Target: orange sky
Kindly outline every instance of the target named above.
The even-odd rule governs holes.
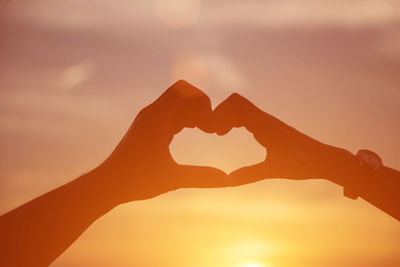
[[[263,109],[302,131],[324,142],[356,152],[362,147],[377,151],[387,166],[400,169],[399,115],[400,91],[400,4],[397,0],[321,1],[302,0],[262,1],[163,0],[155,1],[114,1],[40,0],[36,1],[8,1],[0,7],[0,212],[5,212],[86,172],[104,160],[127,129],[137,112],[156,98],[175,80],[183,78],[204,90],[211,98],[214,106],[233,92],[239,92]],[[52,266],[101,266],[242,267],[251,263],[264,267],[311,266],[397,266],[400,261],[400,228],[398,222],[362,200],[354,201],[343,197],[341,188],[325,181],[298,181],[272,180],[236,188],[201,190],[194,189],[172,192],[151,200],[122,205],[96,222]],[[178,162],[213,165],[228,171],[262,159],[265,152],[244,129],[238,129],[224,137],[203,134],[193,129],[185,130],[174,139],[170,149]]]

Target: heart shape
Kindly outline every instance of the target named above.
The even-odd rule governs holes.
[[[254,138],[252,134],[243,128],[234,128],[227,134],[223,136],[218,136],[215,134],[208,134],[196,128],[186,128],[176,135],[170,145],[171,154],[177,163],[184,164],[202,166],[209,166],[217,168],[229,173],[234,170],[246,166],[255,164],[264,161],[266,157],[266,149],[259,144]]]

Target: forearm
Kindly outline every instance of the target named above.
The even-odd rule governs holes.
[[[387,167],[382,167],[371,177],[362,176],[362,174],[355,174],[354,176],[359,186],[359,196],[390,215],[400,221],[400,193],[399,195],[400,187],[400,172]],[[357,181],[362,181],[360,183]]]
[[[387,167],[382,167],[375,172],[373,171],[366,171],[361,168],[358,160],[355,155],[343,149],[328,146],[326,156],[322,159],[325,163],[323,164],[326,172],[324,177],[333,182],[341,186],[346,190],[349,190],[378,208],[400,221],[400,193],[400,172]]]
[[[326,179],[335,183],[343,187],[347,196],[356,197],[361,197],[376,207],[382,210],[400,221],[400,172],[386,167],[381,167],[378,171],[368,170],[361,167],[359,159],[355,155],[344,149],[339,148],[322,143],[304,134],[273,117],[263,112],[256,109],[252,110],[252,118],[257,118],[248,122],[246,127],[255,134],[256,139],[263,143],[263,140],[274,140],[269,146],[275,155],[281,153],[278,157],[285,159],[276,169],[275,173],[270,171],[269,175],[276,177],[283,177],[299,179]],[[291,168],[286,168],[288,157]],[[268,147],[268,141],[264,141],[264,146]],[[269,131],[269,128],[275,129],[275,131]],[[258,133],[262,133],[262,137],[260,138]],[[278,147],[274,150],[274,146]]]
[[[53,261],[64,251],[97,219],[112,209],[115,205],[112,200],[111,192],[105,184],[107,180],[104,173],[96,170],[82,176],[67,184],[37,198],[0,217],[0,266],[47,266]]]

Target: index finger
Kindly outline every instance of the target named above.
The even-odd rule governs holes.
[[[165,120],[166,125],[165,126],[175,134],[185,127],[197,127],[206,132],[214,132],[212,121],[212,111],[210,98],[202,91],[184,80],[179,80],[166,90],[154,103],[162,114],[159,114],[161,119]]]
[[[215,126],[216,134],[223,135],[230,131],[234,127],[246,127],[250,131],[254,133],[254,129],[261,124],[260,117],[263,112],[251,102],[242,96],[236,93],[231,95],[216,107],[213,113],[213,117]]]

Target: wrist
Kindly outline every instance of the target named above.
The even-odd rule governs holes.
[[[106,209],[110,210],[122,203],[119,200],[120,193],[118,191],[118,186],[116,182],[117,179],[114,179],[112,170],[103,164],[100,165],[85,175],[90,180],[91,186],[91,195]]]
[[[355,173],[359,171],[359,164],[357,159],[354,154],[344,149],[339,148],[328,145],[322,144],[322,152],[320,157],[321,165],[321,172],[322,178],[326,179],[341,186],[347,185],[352,177],[355,177]]]

